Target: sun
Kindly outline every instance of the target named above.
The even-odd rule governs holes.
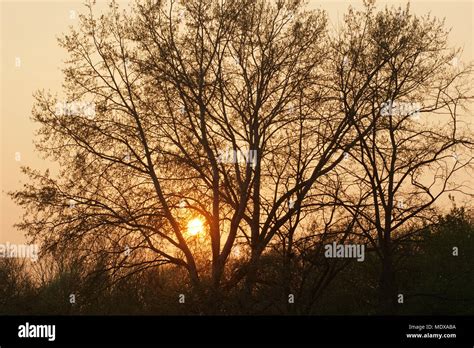
[[[199,218],[195,218],[191,220],[190,220],[187,225],[187,233],[191,236],[195,236],[202,232],[204,230],[204,226],[203,221]]]

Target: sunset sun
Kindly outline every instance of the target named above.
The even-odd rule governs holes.
[[[188,222],[187,229],[188,234],[191,236],[195,236],[202,232],[204,230],[203,221],[199,218],[194,218]]]

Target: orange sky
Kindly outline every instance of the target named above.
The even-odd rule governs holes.
[[[82,1],[40,1],[14,1],[0,0],[0,75],[1,79],[0,90],[0,144],[1,150],[0,173],[0,242],[23,243],[25,238],[11,226],[20,219],[22,212],[5,193],[20,188],[25,178],[20,175],[20,165],[26,165],[38,169],[55,168],[52,164],[40,158],[34,150],[32,140],[36,126],[29,119],[33,102],[32,93],[39,88],[49,89],[53,92],[60,92],[61,74],[60,68],[65,57],[65,52],[57,46],[56,37],[61,33],[67,31],[68,26],[77,24],[77,14],[83,10]],[[430,11],[435,17],[446,17],[446,25],[452,28],[451,39],[452,45],[464,47],[465,54],[463,60],[474,60],[473,37],[474,0],[468,1],[414,0],[412,4],[412,11],[417,14],[423,14]],[[327,11],[332,25],[337,25],[349,3],[356,8],[362,6],[362,1],[308,0],[308,8],[322,8]],[[406,1],[378,1],[379,8],[386,4],[404,5]],[[108,1],[98,0],[98,8],[105,9]],[[18,162],[14,156],[18,151],[21,157]],[[16,66],[16,57],[20,58],[20,66]]]

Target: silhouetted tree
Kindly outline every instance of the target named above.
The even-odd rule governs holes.
[[[362,233],[381,260],[380,283],[380,310],[384,313],[394,313],[396,309],[397,291],[394,263],[396,245],[418,231],[413,227],[435,218],[434,203],[443,195],[454,192],[468,192],[468,188],[462,183],[456,182],[455,174],[461,170],[472,167],[473,136],[468,127],[463,126],[467,121],[462,112],[472,99],[472,65],[464,65],[458,60],[459,50],[450,49],[443,22],[428,16],[420,17],[411,14],[408,7],[387,9],[377,13],[372,2],[368,2],[364,11],[350,11],[338,45],[348,58],[348,66],[341,74],[354,75],[353,82],[359,86],[358,75],[367,75],[372,66],[382,61],[388,62],[371,81],[370,90],[374,93],[365,97],[369,103],[366,108],[375,126],[350,153],[349,160],[342,163],[339,180],[345,182],[347,195],[338,198],[347,211],[358,216],[355,232]],[[354,98],[353,88],[350,84],[342,92],[346,101]],[[363,47],[363,51],[354,51],[353,46]]]
[[[96,271],[97,265],[108,274],[96,282],[113,283],[160,266],[176,266],[186,270],[192,288],[202,295],[210,291],[211,305],[218,306],[224,289],[244,288],[247,298],[255,293],[259,280],[259,269],[277,252],[281,257],[282,291],[307,293],[308,305],[302,312],[312,312],[316,300],[348,262],[329,262],[320,256],[324,241],[369,241],[382,260],[381,298],[392,302],[395,286],[391,253],[393,236],[409,222],[421,216],[439,197],[418,179],[422,171],[437,165],[445,183],[460,166],[443,167],[440,162],[452,148],[468,143],[457,127],[457,109],[468,97],[469,84],[460,85],[470,68],[453,73],[446,64],[456,53],[447,51],[446,33],[438,21],[411,16],[407,10],[393,9],[375,13],[373,2],[367,0],[364,12],[348,11],[342,31],[328,34],[324,11],[306,11],[301,1],[222,1],[194,0],[186,1],[139,1],[123,12],[114,1],[106,14],[96,17],[92,2],[86,5],[88,13],[80,16],[80,25],[58,40],[69,55],[64,72],[63,97],[38,91],[32,119],[40,125],[36,147],[62,168],[56,177],[24,167],[31,182],[12,196],[27,212],[19,226],[53,255],[78,254],[86,269]],[[410,102],[423,100],[422,114],[450,111],[449,127],[427,126],[412,121],[409,115],[381,114],[381,105],[389,101]],[[406,198],[407,209],[398,210],[395,203],[408,180],[413,188]],[[204,223],[203,233],[188,233],[187,223],[198,216]]]

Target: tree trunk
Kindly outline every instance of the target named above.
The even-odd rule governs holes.
[[[391,315],[396,314],[397,310],[397,305],[398,301],[397,294],[396,280],[391,254],[387,253],[382,261],[382,267],[380,280],[379,285],[379,310],[380,314],[385,315]]]

